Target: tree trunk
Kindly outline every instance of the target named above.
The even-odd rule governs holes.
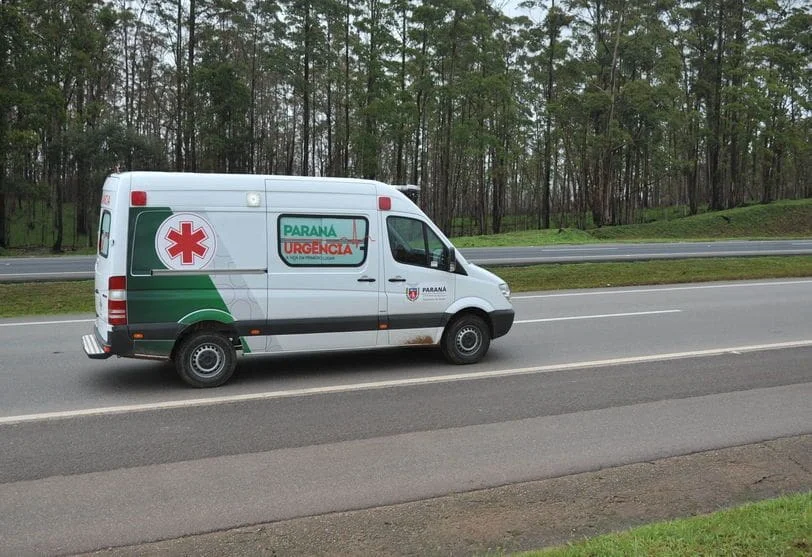
[[[183,61],[182,50],[182,2],[178,1],[177,7],[176,36],[176,81],[175,132],[175,171],[182,171],[184,167],[183,154],[183,131],[184,127],[183,116],[183,101],[184,100],[182,66]]]
[[[742,135],[740,130],[741,110],[734,105],[731,116],[730,172],[730,180],[728,200],[728,207],[731,208],[739,204],[739,200],[744,197],[744,186],[742,182],[739,141]],[[744,36],[744,0],[736,0],[736,29],[734,37],[734,54],[732,63],[733,69],[732,86],[734,91],[739,95],[742,85],[742,74],[740,70],[744,54],[745,45]]]
[[[195,69],[194,71],[196,40],[195,34],[196,28],[196,0],[189,0],[189,18],[188,22],[189,30],[188,59],[187,63],[188,71],[188,79],[186,88],[187,98],[187,139],[189,143],[189,150],[187,160],[187,169],[193,172],[197,171],[196,139],[196,119],[195,114],[196,110],[195,103],[196,90],[195,81]]]
[[[716,43],[717,43],[715,66],[713,102],[713,106],[710,112],[712,119],[711,125],[712,135],[709,139],[709,174],[711,194],[711,210],[723,210],[723,205],[721,181],[720,154],[722,140],[721,117],[722,71],[724,21],[725,9],[724,0],[719,0]]]
[[[0,248],[10,248],[6,231],[6,205],[5,182],[5,170],[3,162],[0,160]]]
[[[554,52],[558,31],[558,22],[555,10],[555,0],[552,0],[550,9],[548,13],[549,23],[549,53],[547,61],[547,85],[545,97],[545,131],[544,154],[544,182],[542,192],[542,228],[547,230],[550,226],[550,193],[551,171],[551,125],[552,113],[550,105],[553,98],[553,84]]]
[[[310,118],[310,71],[311,25],[310,2],[306,0],[305,4],[304,25],[303,29],[304,37],[304,41],[303,48],[304,52],[303,65],[303,91],[302,138],[302,150],[301,175],[306,176],[310,175],[309,166]]]
[[[349,176],[350,126],[350,94],[349,90],[350,84],[350,57],[349,53],[350,43],[350,12],[351,0],[346,0],[345,7],[345,33],[344,56],[344,149],[342,163],[342,176]]]
[[[405,131],[404,116],[402,113],[398,115],[398,128],[396,140],[396,181],[399,185],[405,183],[405,167],[403,157],[404,153]],[[404,6],[401,23],[401,51],[400,78],[400,100],[405,99],[406,93],[406,73],[407,23],[406,10]]]

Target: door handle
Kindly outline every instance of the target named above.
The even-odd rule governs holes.
[[[356,280],[359,282],[369,282],[371,283],[376,281],[376,279],[374,278],[364,276]]]
[[[396,277],[392,278],[389,278],[388,281],[393,283],[400,282],[406,282],[406,279],[401,277]]]

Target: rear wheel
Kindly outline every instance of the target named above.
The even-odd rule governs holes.
[[[189,385],[200,388],[221,386],[233,375],[236,365],[236,352],[229,339],[220,333],[201,331],[193,334],[184,340],[177,353],[175,359],[176,370],[181,378]]]
[[[441,344],[444,357],[451,363],[458,364],[471,364],[480,361],[488,351],[490,342],[490,331],[486,322],[479,316],[472,314],[464,314],[451,322],[447,327]]]

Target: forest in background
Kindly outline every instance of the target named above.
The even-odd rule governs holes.
[[[682,205],[687,214],[785,198],[812,197],[812,17],[809,4],[798,0],[532,0],[503,12],[505,2],[482,0],[112,0],[2,0],[0,14],[0,248],[10,247],[10,225],[21,220],[31,228],[44,216],[52,233],[41,237],[55,252],[64,249],[66,229],[93,242],[102,179],[114,171],[153,170],[358,177],[421,186],[420,205],[448,234],[462,221],[464,233],[497,233],[509,228],[589,227],[641,222],[647,209]]]

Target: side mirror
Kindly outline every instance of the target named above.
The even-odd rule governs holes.
[[[452,273],[456,272],[456,265],[457,267],[456,258],[456,252],[454,247],[450,247],[448,250],[448,263],[447,268],[448,272]]]

